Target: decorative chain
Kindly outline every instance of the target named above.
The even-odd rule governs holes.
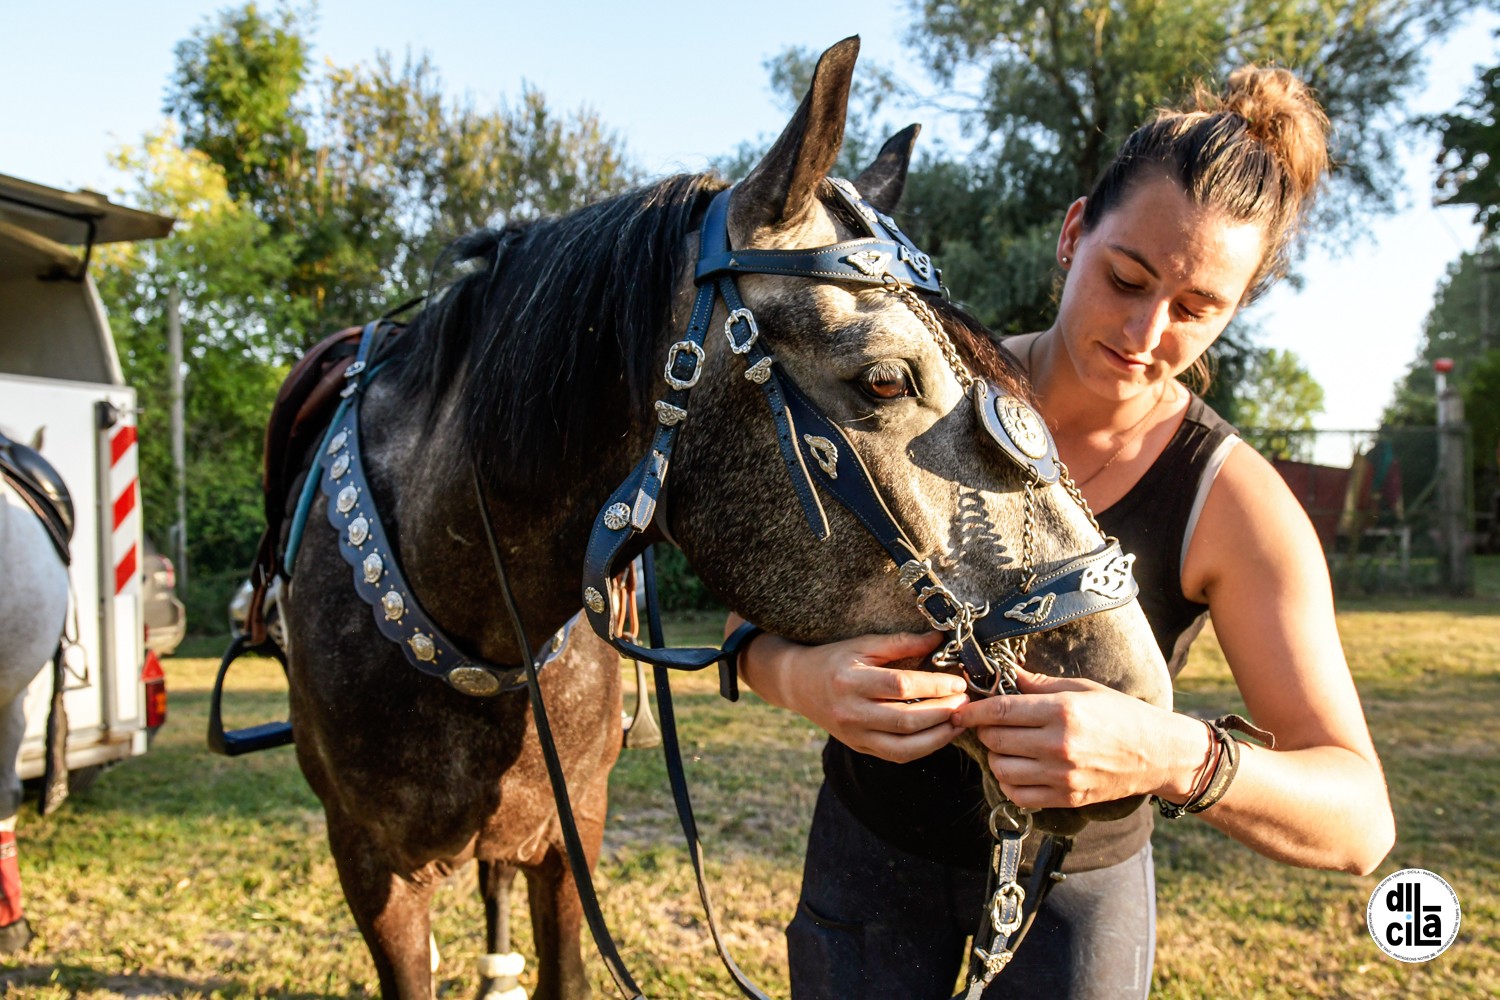
[[[1082,509],[1094,529],[1102,538],[1107,540],[1108,536],[1100,526],[1090,506],[1072,477],[1066,465],[1059,458],[1057,464],[1060,474],[1060,482],[1068,494]]]
[[[932,333],[944,357],[964,391],[968,394],[977,380],[970,372],[957,351],[950,337],[931,308],[887,270],[881,276],[884,287],[904,302]]]

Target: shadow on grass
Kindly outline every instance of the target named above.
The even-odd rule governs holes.
[[[33,963],[0,971],[0,989],[8,993],[10,988],[48,986],[64,991],[103,990],[131,998],[174,998],[188,996],[250,996],[263,995],[250,985],[225,976],[210,976],[199,979],[150,973],[132,974],[104,973],[88,966],[74,963]],[[337,1000],[351,993],[295,992],[276,992],[278,1000]],[[352,995],[364,995],[362,990]]]

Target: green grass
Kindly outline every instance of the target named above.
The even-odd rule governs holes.
[[[1195,820],[1160,825],[1156,838],[1160,922],[1154,995],[1161,997],[1492,997],[1500,994],[1500,755],[1494,740],[1500,696],[1500,600],[1347,601],[1338,622],[1389,777],[1399,825],[1399,844],[1369,878],[1289,869],[1260,858]],[[207,697],[217,659],[168,659],[171,719],[149,755],[110,771],[52,818],[24,808],[19,831],[28,912],[40,936],[30,952],[0,972],[0,989],[6,997],[340,997],[375,993],[373,970],[339,892],[317,801],[305,786],[288,748],[226,761],[202,749]],[[819,776],[820,736],[809,724],[748,697],[736,706],[718,700],[711,675],[675,680],[683,742],[713,883],[731,948],[750,976],[775,996],[786,996],[783,929],[795,906],[803,843]],[[738,997],[712,952],[657,752],[624,753],[611,782],[610,826],[598,880],[611,927],[642,986],[651,997]],[[1384,957],[1364,931],[1364,906],[1379,877],[1408,865],[1433,868],[1454,884],[1463,906],[1463,932],[1451,951],[1425,966],[1407,966]],[[471,866],[439,891],[435,907],[436,935],[444,955],[440,996],[471,997],[483,923]],[[278,667],[260,660],[236,666],[231,726],[283,716],[286,701]],[[1200,642],[1180,688],[1179,706],[1223,712],[1238,703],[1227,669],[1210,635]],[[720,618],[701,616],[671,623],[675,642],[706,642],[721,633]],[[512,903],[517,944],[530,949],[525,906],[519,896]],[[602,966],[589,954],[598,996],[615,995]]]

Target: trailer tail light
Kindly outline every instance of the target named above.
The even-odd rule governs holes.
[[[154,731],[162,726],[167,719],[167,693],[164,672],[157,654],[153,651],[147,650],[141,676],[145,689],[146,723],[149,730]]]

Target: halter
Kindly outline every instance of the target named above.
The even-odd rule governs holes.
[[[874,537],[897,567],[899,582],[912,590],[918,610],[933,628],[952,636],[937,658],[941,665],[961,665],[973,692],[983,695],[1014,691],[1013,676],[1029,636],[1128,603],[1139,592],[1130,569],[1133,559],[1101,531],[1101,548],[1037,574],[1032,560],[1037,486],[1061,483],[1099,528],[1060,460],[1045,424],[1026,402],[970,374],[939,321],[910,289],[941,292],[940,273],[889,217],[870,206],[849,182],[835,178],[833,188],[870,235],[824,247],[801,250],[730,250],[727,224],[731,188],[719,193],[710,205],[701,230],[696,299],[684,338],[670,347],[663,376],[669,390],[655,404],[658,424],[648,453],[606,502],[591,531],[583,577],[583,605],[595,630],[624,655],[669,667],[697,670],[717,662],[726,673],[735,667],[722,650],[710,647],[647,649],[614,632],[607,581],[623,568],[624,556],[651,527],[679,432],[688,415],[689,394],[701,376],[707,334],[716,300],[722,298],[728,313],[723,332],[732,353],[745,357],[744,376],[763,391],[774,423],[782,459],[809,527],[820,541],[831,535],[820,494],[832,496]],[[809,398],[771,353],[754,316],[737,291],[735,274],[774,274],[884,287],[902,299],[931,330],[956,377],[967,390],[989,440],[1025,471],[1026,512],[1021,583],[1014,593],[979,606],[960,599],[942,581],[897,521],[849,438]]]
[[[897,567],[899,584],[912,590],[917,609],[932,627],[951,636],[933,660],[941,669],[960,667],[972,692],[982,696],[1016,693],[1015,672],[1024,663],[1029,636],[1129,603],[1138,594],[1130,557],[1103,531],[1062,463],[1046,425],[1026,402],[971,374],[939,320],[912,289],[943,293],[940,272],[887,215],[874,209],[848,181],[831,179],[838,197],[865,229],[867,236],[819,248],[796,250],[731,250],[726,222],[732,187],[714,196],[702,226],[696,274],[697,293],[685,336],[669,348],[663,376],[669,390],[655,404],[658,423],[649,451],[604,505],[591,530],[583,577],[582,603],[595,631],[624,655],[659,668],[701,669],[717,662],[725,697],[736,698],[738,650],[757,630],[745,625],[723,647],[645,648],[618,632],[610,580],[653,523],[675,445],[706,357],[704,344],[717,300],[722,299],[728,315],[723,330],[730,351],[745,358],[744,377],[762,390],[771,413],[781,456],[809,527],[820,542],[831,535],[820,494],[836,499],[874,537]],[[893,515],[853,444],[781,367],[735,285],[737,273],[781,275],[882,287],[902,300],[932,333],[952,372],[966,391],[989,440],[1024,471],[1025,510],[1020,583],[1014,593],[976,607],[945,586]],[[1048,890],[1058,880],[1071,838],[1046,836],[1027,887],[1019,881],[1022,846],[1033,825],[1029,813],[1006,801],[992,811],[989,827],[995,839],[989,881],[990,904],[975,936],[965,1000],[976,1000],[1010,960]],[[1037,488],[1061,483],[1102,539],[1100,549],[1038,572],[1034,562]],[[682,816],[711,929],[715,923],[698,861],[690,810]],[[764,997],[740,972],[714,934],[723,961],[741,991],[755,999]]]

